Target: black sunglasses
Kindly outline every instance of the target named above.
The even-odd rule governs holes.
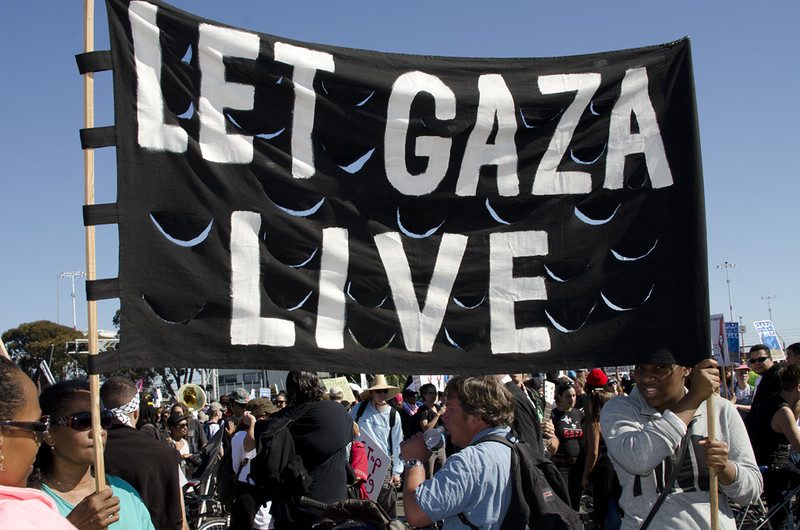
[[[62,417],[52,423],[53,425],[66,426],[77,431],[87,431],[91,429],[92,425],[91,416],[90,412],[77,412],[68,417]],[[100,425],[103,430],[107,430],[114,424],[115,418],[114,414],[111,411],[105,410],[100,412]]]
[[[50,417],[46,415],[41,417],[39,421],[35,422],[7,421],[0,421],[0,427],[6,427],[15,428],[32,432],[37,435],[38,443],[41,443],[50,426]]]
[[[765,356],[765,357],[752,358],[748,360],[748,364],[758,363],[762,363],[766,361],[769,358]]]

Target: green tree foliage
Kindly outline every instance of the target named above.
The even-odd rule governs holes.
[[[6,346],[10,355],[28,374],[33,375],[37,369],[41,360],[45,359],[51,347],[53,348],[53,357],[50,369],[56,379],[63,379],[70,373],[83,369],[85,365],[85,361],[79,357],[68,355],[68,351],[74,351],[74,340],[84,338],[83,334],[68,327],[45,320],[41,320],[33,322],[24,323],[2,334],[2,339]]]

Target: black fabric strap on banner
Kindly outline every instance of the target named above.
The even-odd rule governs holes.
[[[83,149],[98,148],[112,146],[116,145],[116,135],[114,126],[108,126],[104,127],[99,127],[80,130],[81,145]]]
[[[86,296],[88,301],[94,301],[106,299],[120,298],[120,291],[118,278],[111,278],[109,279],[103,279],[86,281]]]
[[[82,53],[75,56],[79,71],[81,75],[88,73],[112,70],[113,65],[110,50],[102,50],[96,51]]]
[[[84,226],[92,226],[108,224],[117,224],[119,220],[118,203],[105,203],[103,204],[83,205],[83,214]]]
[[[117,350],[101,352],[95,355],[87,355],[87,373],[90,375],[98,375],[107,372],[119,369],[118,354]]]

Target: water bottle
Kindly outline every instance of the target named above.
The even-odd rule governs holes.
[[[443,446],[445,442],[444,432],[444,428],[440,426],[424,431],[423,435],[426,447],[430,450],[433,451],[437,450]]]

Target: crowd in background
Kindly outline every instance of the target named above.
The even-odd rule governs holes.
[[[400,456],[427,432],[444,432],[445,442],[424,453],[420,482],[435,484],[435,477],[450,472],[446,462],[471,440],[460,441],[448,404],[453,397],[432,384],[391,385],[379,374],[366,389],[355,388],[353,402],[344,401],[341,389],[325,389],[315,373],[289,371],[285,389],[270,398],[254,398],[242,387],[207,403],[200,411],[176,401],[157,410],[150,397],[125,378],[108,378],[101,389],[107,490],[95,493],[88,382],[81,380],[62,381],[39,392],[12,362],[3,359],[0,374],[0,520],[26,521],[29,514],[40,514],[47,528],[151,528],[160,530],[188,528],[183,493],[211,475],[230,474],[236,484],[229,508],[232,528],[309,528],[319,517],[314,511],[292,503],[261,498],[252,470],[264,427],[283,420],[308,474],[307,496],[327,504],[346,499],[366,499],[374,487],[378,489],[377,503],[394,517],[407,465]],[[515,409],[510,427],[515,439],[536,446],[557,467],[567,486],[571,508],[588,514],[595,528],[624,528],[627,520],[642,523],[670,473],[651,485],[642,479],[671,457],[675,465],[692,460],[695,474],[674,473],[682,496],[673,495],[671,510],[680,510],[688,520],[705,517],[700,499],[708,490],[703,461],[719,471],[721,491],[731,500],[747,503],[760,495],[762,477],[767,505],[779,504],[799,483],[796,464],[800,457],[800,343],[787,347],[785,362],[774,362],[766,345],[753,346],[743,363],[718,369],[712,361],[689,370],[668,361],[638,366],[632,374],[585,368],[546,374],[504,374],[493,378]],[[371,483],[364,441],[365,434],[392,459],[382,484]],[[718,388],[720,441],[706,439],[703,403],[714,392]],[[421,492],[410,503],[409,522],[424,504]],[[410,495],[426,490],[419,483]],[[783,520],[778,517],[772,527],[780,528]]]

